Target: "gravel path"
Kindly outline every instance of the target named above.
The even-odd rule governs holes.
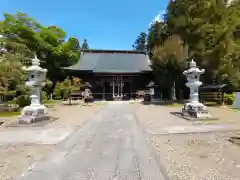
[[[240,146],[229,143],[229,137],[234,136],[240,137],[240,132],[230,132],[202,133],[162,135],[157,135],[161,130],[176,126],[182,127],[191,126],[197,127],[193,123],[182,119],[172,115],[170,115],[170,112],[179,112],[182,107],[172,107],[148,105],[134,104],[132,106],[140,124],[142,125],[146,132],[150,133],[149,139],[153,149],[159,162],[164,166],[170,180],[240,180]],[[216,115],[220,116],[225,119],[230,119],[234,120],[235,125],[239,126],[239,112],[235,112],[222,108],[210,108],[210,111]]]
[[[101,110],[93,119],[89,121],[64,142],[59,145],[56,153],[54,153],[43,161],[39,162],[30,172],[26,172],[21,179],[24,180],[41,180],[46,179],[53,180],[57,179],[72,180],[82,179],[109,180],[162,180],[164,179],[155,160],[147,146],[141,130],[138,125],[136,118],[128,104],[110,104]]]

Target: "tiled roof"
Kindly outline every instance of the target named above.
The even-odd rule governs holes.
[[[97,73],[137,73],[145,71],[151,71],[150,65],[150,61],[147,55],[144,53],[132,51],[114,51],[94,50],[88,50],[83,53],[78,63],[72,66],[65,68],[66,69],[84,71],[91,71]]]

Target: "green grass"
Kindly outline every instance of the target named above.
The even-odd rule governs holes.
[[[0,117],[8,117],[19,116],[20,114],[20,112],[0,112]]]
[[[45,100],[44,99],[43,104],[50,105],[54,105],[62,101],[63,100]]]
[[[173,107],[181,107],[185,105],[182,103],[172,103],[174,104],[169,104],[166,106]]]
[[[98,105],[103,105],[107,104],[107,102],[95,101],[97,102],[93,102],[93,104]]]
[[[240,109],[238,108],[231,108],[230,106],[230,109],[237,112],[240,111]]]

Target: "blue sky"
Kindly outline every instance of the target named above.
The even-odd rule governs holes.
[[[55,25],[61,27],[70,36],[77,37],[81,42],[85,37],[88,41],[90,48],[99,49],[132,49],[132,45],[138,35],[142,31],[147,31],[149,23],[160,13],[165,10],[168,2],[168,0],[152,0],[148,1],[140,0],[123,0],[119,1],[107,0],[66,0],[15,0],[1,0],[0,9],[1,13],[6,12],[12,13],[17,10],[28,14],[43,25]]]

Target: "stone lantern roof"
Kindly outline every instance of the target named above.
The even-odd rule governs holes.
[[[40,62],[36,55],[35,56],[33,60],[32,58],[32,65],[26,68],[27,67],[22,68],[26,71],[29,72],[46,72],[47,70],[40,67]]]
[[[203,74],[205,71],[205,69],[199,69],[196,65],[196,63],[193,59],[189,64],[189,69],[185,70],[183,73],[184,75],[193,74]]]

